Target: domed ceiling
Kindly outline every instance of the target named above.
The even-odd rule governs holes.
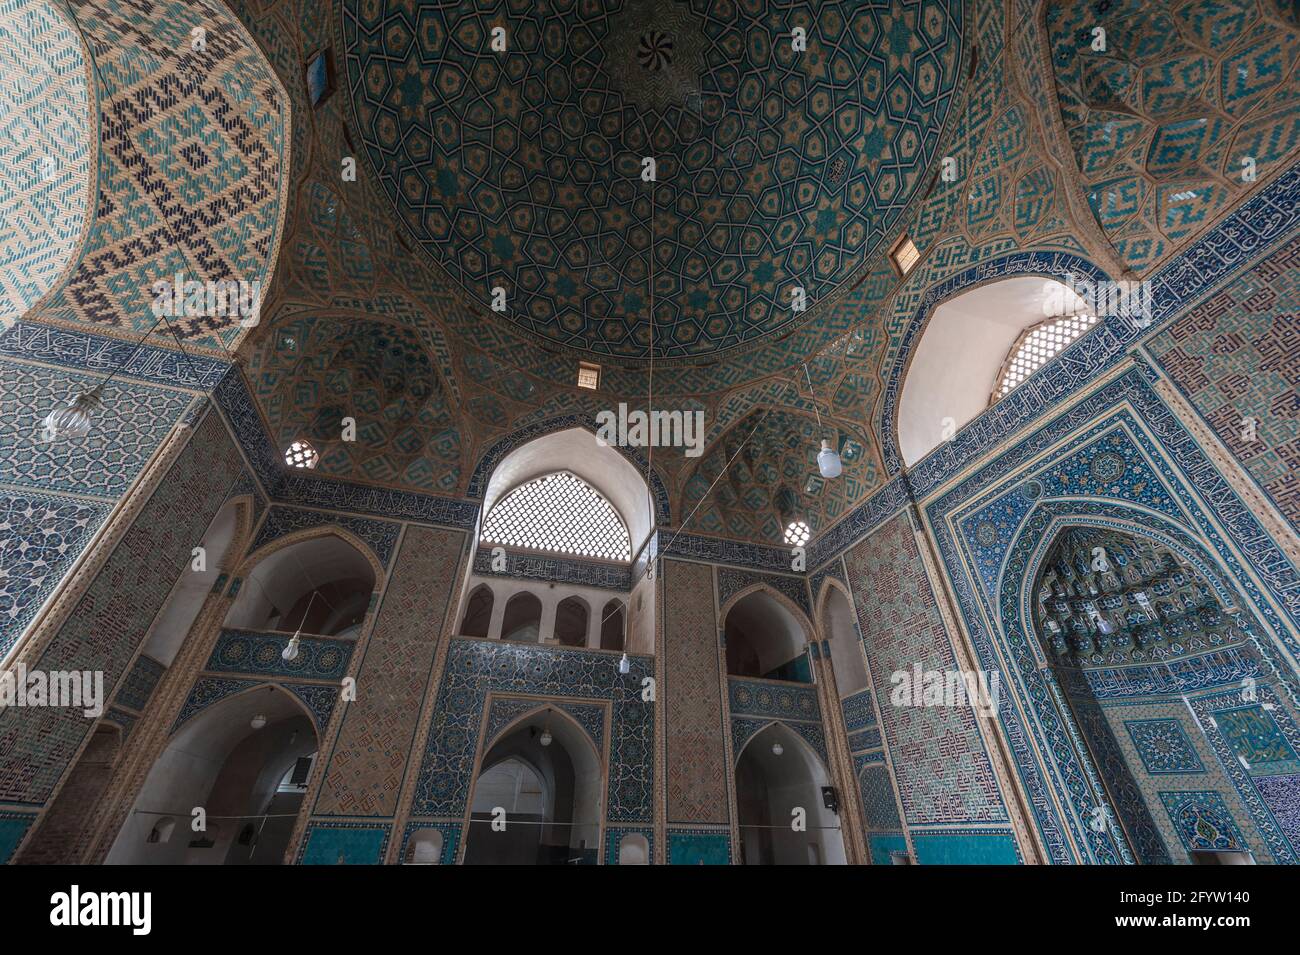
[[[537,3],[525,0],[494,6],[397,0],[342,0],[342,43],[355,120],[378,183],[412,239],[467,295],[486,305],[492,285],[508,289],[508,308],[498,318],[545,340],[599,355],[635,359],[649,355],[651,246],[654,254],[655,358],[699,358],[774,337],[808,320],[836,289],[853,280],[890,231],[933,157],[958,73],[961,0],[732,5],[724,0],[640,0]],[[657,185],[641,181],[643,156],[656,158]],[[505,26],[508,52],[491,52],[491,30]],[[791,309],[793,287],[807,289],[808,310]],[[792,51],[792,30],[806,30],[807,52]]]

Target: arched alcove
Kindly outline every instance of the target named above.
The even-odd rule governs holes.
[[[619,840],[617,860],[619,865],[649,865],[649,844],[645,835],[638,833],[627,833]]]
[[[506,603],[501,630],[501,639],[523,642],[535,643],[539,642],[541,634],[542,604],[539,598],[528,592],[521,592],[512,596]]]
[[[864,654],[853,611],[846,596],[838,587],[829,586],[823,600],[824,621],[829,633],[831,661],[839,696],[844,698],[865,689],[868,681]]]
[[[436,828],[421,828],[413,831],[410,836],[403,861],[406,864],[436,865],[441,863],[444,843],[444,837],[442,831]]]
[[[600,629],[600,648],[604,650],[625,651],[625,635],[626,615],[624,603],[620,600],[614,599],[607,602],[603,608]]]
[[[238,595],[225,620],[226,627],[260,631],[303,632],[326,636],[346,635],[355,630],[364,619],[376,583],[374,567],[360,551],[346,540],[332,533],[296,542],[275,550],[259,560],[243,581]]]
[[[571,596],[560,601],[556,608],[554,631],[555,640],[564,646],[579,647],[586,646],[590,612],[588,605],[581,597]]]
[[[799,865],[844,864],[846,860],[838,816],[823,805],[822,788],[830,785],[829,775],[820,758],[800,736],[781,723],[772,723],[749,739],[737,757],[735,779],[742,862],[748,865]]]
[[[939,304],[930,316],[912,352],[899,397],[897,426],[899,446],[905,465],[913,465],[988,408],[998,390],[1001,375],[1026,333],[1049,319],[1086,314],[1084,300],[1066,285],[1053,279],[1033,276],[1018,276],[974,287]]]
[[[281,864],[305,790],[305,760],[318,750],[315,725],[298,699],[281,688],[266,686],[240,693],[205,708],[178,729],[152,767],[106,861],[112,864]],[[181,821],[169,839],[154,838],[156,824],[169,819]],[[205,833],[192,830],[193,808],[203,807],[208,823]]]
[[[787,607],[765,590],[756,590],[741,598],[727,611],[724,623],[728,675],[783,680],[806,683],[811,682],[811,673],[805,650],[807,638],[804,628]]]
[[[494,594],[491,588],[485,584],[481,584],[473,589],[466,601],[459,633],[464,636],[484,638],[488,636],[495,602]]]
[[[465,854],[465,864],[513,864],[520,865],[595,864],[600,835],[604,786],[601,761],[589,737],[566,715],[555,709],[542,709],[523,718],[495,742],[484,756],[474,788]]]
[[[624,526],[629,537],[628,559],[639,549],[652,529],[649,495],[643,474],[615,448],[600,444],[593,433],[582,428],[573,427],[548,434],[523,444],[504,456],[494,468],[485,488],[482,512],[488,519],[499,502],[520,487],[547,475],[562,473],[571,474],[596,491],[610,506]]]
[[[1198,790],[1211,791],[1218,808],[1205,822],[1247,832],[1250,820],[1233,787],[1208,770],[1197,749],[1214,745],[1179,687],[1211,685],[1217,680],[1212,650],[1236,646],[1238,654],[1254,655],[1246,628],[1251,626],[1246,616],[1220,602],[1223,580],[1210,580],[1189,556],[1146,532],[1085,521],[1073,525],[1068,520],[1052,526],[1049,544],[1040,550],[1031,589],[1026,596],[1032,628],[1059,691],[1060,718],[1075,726],[1083,749],[1076,756],[1090,771],[1080,777],[1088,787],[1079,796],[1086,820],[1114,838],[1116,851],[1144,864],[1193,861],[1181,840],[1170,828],[1170,810],[1161,792],[1181,777],[1197,779]],[[1169,676],[1146,687],[1135,686],[1129,706],[1098,690],[1098,680],[1121,666],[1138,677],[1149,669]],[[1223,846],[1237,854],[1248,849],[1244,843]]]

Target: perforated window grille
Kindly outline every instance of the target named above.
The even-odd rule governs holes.
[[[793,521],[786,526],[785,533],[785,542],[794,546],[800,547],[806,544],[810,537],[810,530],[807,524],[802,521]]]
[[[1094,326],[1098,318],[1092,315],[1080,314],[1049,319],[1030,328],[1020,339],[1010,352],[999,377],[997,386],[990,403],[994,403],[1003,398],[1066,347]]]
[[[570,472],[556,472],[529,481],[514,489],[495,505],[484,523],[481,542],[615,560],[631,560],[630,537],[625,525],[611,504],[595,489]]]
[[[299,439],[291,443],[285,450],[284,456],[287,466],[299,468],[314,468],[319,460],[319,455],[315,448],[307,441]]]

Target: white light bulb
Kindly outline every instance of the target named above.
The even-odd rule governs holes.
[[[553,738],[548,728],[544,730],[539,739],[540,744],[544,747],[551,745]]]
[[[48,413],[42,422],[41,438],[47,442],[84,437],[90,432],[92,425],[91,415],[99,406],[100,387],[96,387],[90,391],[79,395],[71,401],[58,406]]]
[[[283,660],[287,662],[295,660],[299,656],[300,638],[299,633],[295,633],[283,650],[281,655]]]
[[[772,746],[772,753],[776,756],[780,756],[783,754],[784,750],[783,746],[779,742],[775,742]]]
[[[261,730],[267,723],[267,719],[263,714],[258,714],[253,717],[250,722],[250,726],[255,730]]]
[[[817,458],[819,470],[822,476],[829,479],[839,477],[842,471],[842,466],[839,454],[831,448],[828,440],[823,440]]]

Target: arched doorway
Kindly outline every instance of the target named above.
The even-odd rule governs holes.
[[[728,675],[811,683],[811,669],[805,650],[807,639],[803,626],[783,604],[765,591],[757,590],[741,598],[728,610],[724,623]]]
[[[819,756],[800,736],[781,723],[772,723],[749,739],[736,759],[735,779],[742,862],[748,865],[801,865],[844,864],[846,860],[838,816],[823,805],[822,788],[830,786],[829,774]]]
[[[268,686],[248,691],[211,705],[188,721],[176,732],[152,768],[106,860],[109,864],[281,864],[305,793],[310,760],[318,747],[315,725],[295,696],[280,688]],[[201,807],[206,815],[205,831],[193,829],[194,810]]]
[[[471,593],[467,599],[459,633],[464,636],[484,638],[488,636],[495,602],[492,590],[485,584],[480,584]]]
[[[523,719],[492,744],[484,757],[474,786],[465,858],[465,864],[559,865],[564,864],[596,864],[603,810],[603,775],[601,761],[589,737],[571,719],[556,709],[541,710]]]
[[[561,601],[556,607],[554,634],[556,641],[565,646],[582,647],[586,645],[589,620],[589,609],[587,603],[579,596],[570,596]]]
[[[607,602],[603,608],[600,629],[600,648],[604,650],[623,651],[625,647],[625,608],[622,601],[615,599]]]

